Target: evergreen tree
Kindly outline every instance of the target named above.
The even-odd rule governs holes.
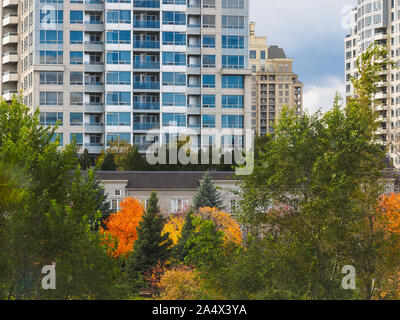
[[[194,208],[198,210],[199,208],[206,207],[210,207],[214,208],[223,209],[223,203],[220,198],[220,194],[216,188],[212,180],[210,173],[207,171],[193,199],[193,204]]]
[[[162,236],[161,233],[165,223],[164,218],[160,215],[160,211],[158,205],[158,198],[156,192],[152,192],[149,202],[148,208],[139,225],[138,232],[138,237],[134,244],[134,248],[130,263],[131,263],[130,268],[132,272],[144,272],[152,268],[159,262],[163,262],[168,258],[169,254],[168,248],[172,244],[168,234]]]
[[[188,240],[193,232],[194,229],[193,224],[193,210],[191,210],[186,214],[185,221],[185,222],[182,229],[181,236],[175,248],[175,256],[178,261],[183,262],[185,258],[188,254],[190,247],[189,249],[186,245]]]
[[[82,170],[85,170],[90,169],[92,163],[90,155],[87,149],[85,148],[83,152],[80,156],[79,159],[79,163],[81,167]]]
[[[103,171],[116,171],[116,166],[114,160],[114,154],[110,152],[107,152],[104,156],[104,160],[102,164],[100,169]]]

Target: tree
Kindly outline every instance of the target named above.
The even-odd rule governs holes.
[[[373,100],[379,73],[387,66],[386,50],[376,45],[359,59],[360,78],[353,81],[357,95],[348,100],[344,109],[340,104],[340,99],[336,97],[332,110],[324,114],[298,116],[286,108],[282,111],[273,138],[268,139],[259,147],[253,174],[245,177],[242,184],[243,198],[241,209],[241,221],[250,231],[250,236],[258,242],[259,256],[263,256],[264,264],[270,268],[264,282],[266,290],[271,288],[288,291],[298,296],[317,299],[371,298],[374,290],[373,282],[380,281],[380,262],[387,247],[383,233],[375,230],[373,221],[377,218],[378,197],[384,191],[381,182],[385,151],[375,137],[377,125],[372,105],[378,103]],[[357,269],[357,290],[353,292],[341,290],[341,267],[351,264]]]
[[[0,175],[1,185],[11,189],[11,193],[0,187],[0,198],[6,202],[0,205],[3,218],[0,233],[0,266],[6,277],[0,281],[0,294],[9,299],[107,299],[121,297],[122,292],[118,289],[119,269],[101,246],[101,238],[97,232],[92,232],[92,224],[88,221],[95,221],[100,213],[96,210],[102,205],[93,188],[95,182],[93,170],[89,170],[84,177],[78,165],[77,147],[73,144],[60,148],[58,139],[55,134],[57,127],[44,127],[40,125],[38,110],[32,113],[30,109],[22,104],[20,98],[14,98],[11,104],[0,101],[0,168],[7,164],[8,170],[2,170]],[[42,290],[40,284],[42,276],[41,267],[56,262],[57,274],[57,290]],[[19,194],[14,193],[19,188]]]
[[[181,238],[181,234],[184,223],[184,218],[180,216],[174,215],[172,215],[167,221],[162,231],[162,236],[166,234],[168,234],[169,238],[172,242],[172,246],[176,246],[177,245],[180,238]]]
[[[138,237],[138,229],[140,222],[143,218],[143,210],[142,206],[138,200],[129,197],[120,203],[120,211],[112,214],[105,220],[105,229],[100,228],[100,232],[106,236],[105,243],[109,250],[109,254],[113,257],[124,257],[128,255],[132,252],[134,244]]]
[[[188,254],[185,258],[185,263],[198,267],[202,271],[211,271],[217,268],[222,249],[224,235],[222,231],[217,230],[213,221],[209,220],[204,220],[200,217],[197,216],[192,220],[194,231],[190,236],[185,246],[188,250]]]
[[[193,232],[194,232],[193,220],[194,216],[193,214],[193,210],[189,210],[186,215],[185,218],[181,233],[181,235],[178,240],[177,246],[174,248],[175,252],[176,259],[181,262],[183,262],[185,258],[188,254],[190,248],[189,248],[187,244],[188,240]]]
[[[146,160],[140,153],[137,147],[129,144],[124,143],[120,143],[118,153],[114,154],[114,160],[118,170],[123,171],[142,171],[146,170],[149,166],[146,161]]]
[[[149,201],[147,210],[139,224],[138,233],[138,237],[134,245],[133,255],[130,260],[130,269],[139,272],[143,272],[149,270],[158,263],[163,263],[169,256],[169,251],[168,249],[171,245],[168,234],[161,235],[164,225],[164,218],[160,215],[160,211],[158,205],[158,198],[156,192],[152,192]]]
[[[205,207],[199,209],[199,215],[204,219],[211,219],[214,223],[217,229],[224,232],[224,238],[225,242],[233,242],[239,245],[242,243],[242,238],[240,226],[236,221],[230,214],[226,212],[220,211],[216,208]]]
[[[212,207],[220,209],[223,209],[223,203],[221,199],[220,200],[220,195],[215,186],[212,180],[210,173],[206,172],[200,185],[193,199],[193,205],[196,210],[202,207]]]
[[[99,158],[103,158],[102,164],[100,168],[103,171],[116,171],[117,168],[116,167],[114,160],[114,154],[110,152],[104,152],[103,150],[101,157]]]
[[[92,160],[89,153],[87,149],[85,148],[83,152],[80,156],[79,159],[79,163],[82,169],[82,170],[86,170],[90,168],[92,164]]]
[[[161,276],[159,284],[161,290],[161,294],[157,298],[161,300],[198,300],[206,298],[206,293],[203,286],[203,282],[198,275],[195,269],[184,266],[179,266],[167,271]]]

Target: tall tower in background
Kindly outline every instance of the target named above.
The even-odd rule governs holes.
[[[346,96],[348,97],[352,95],[354,91],[351,81],[351,76],[358,77],[358,72],[356,62],[359,55],[363,52],[374,42],[388,47],[388,56],[399,64],[400,58],[400,2],[393,0],[358,0],[358,4],[351,12],[350,24],[351,32],[345,37],[345,68]],[[381,74],[381,80],[378,86],[378,91],[375,96],[375,100],[374,107],[378,117],[379,125],[377,136],[383,144],[389,146],[389,153],[391,160],[396,168],[400,168],[400,121],[400,69],[391,67]]]
[[[303,85],[298,79],[298,75],[293,72],[293,59],[287,58],[284,50],[276,46],[268,46],[266,36],[255,36],[255,23],[250,23],[250,64],[253,72],[252,103],[252,126],[256,131],[258,135],[263,135],[275,132],[273,126],[277,120],[283,106],[288,106],[295,109],[297,114],[301,114],[303,109]]]
[[[70,143],[74,137],[80,145],[92,154],[98,154],[117,138],[137,146],[144,152],[151,142],[145,139],[150,129],[159,132],[153,139],[162,142],[170,142],[176,134],[188,132],[194,137],[197,145],[206,147],[211,144],[231,147],[244,144],[245,129],[251,128],[251,71],[248,64],[249,41],[248,18],[248,0],[23,0],[1,0],[1,69],[0,93],[6,100],[10,100],[13,95],[22,91],[27,105],[32,108],[40,107],[40,120],[43,125],[54,125],[58,119],[61,123],[58,132],[64,145]],[[215,131],[235,128],[235,134],[217,137]]]

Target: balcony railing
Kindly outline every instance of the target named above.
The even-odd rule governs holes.
[[[160,127],[160,123],[156,122],[146,123],[140,123],[134,122],[133,125],[133,129],[136,130],[148,130],[155,129]]]
[[[133,23],[133,27],[138,28],[158,28],[156,29],[160,28],[160,21],[156,21],[138,20],[134,20]]]
[[[160,42],[158,41],[133,41],[133,48],[140,48],[155,49],[159,49],[160,47]]]
[[[154,0],[134,0],[133,3],[134,7],[143,8],[160,8],[160,1]]]
[[[158,102],[134,102],[133,108],[137,110],[160,110],[160,103]]]
[[[146,89],[153,90],[151,89],[157,90],[155,89],[160,89],[160,83],[158,82],[134,82],[133,84],[133,88],[136,89]]]
[[[133,67],[137,69],[159,69],[160,67],[160,62],[158,61],[134,61],[133,63]]]

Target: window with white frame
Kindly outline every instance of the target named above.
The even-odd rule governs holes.
[[[114,211],[114,213],[120,210],[120,204],[122,200],[120,199],[112,199],[111,202],[111,209],[113,213]]]
[[[184,209],[189,207],[189,200],[185,199],[172,199],[171,202],[171,213],[175,213],[184,210]]]
[[[120,189],[116,189],[115,191],[114,189],[114,195],[117,196],[121,196],[121,190]]]

